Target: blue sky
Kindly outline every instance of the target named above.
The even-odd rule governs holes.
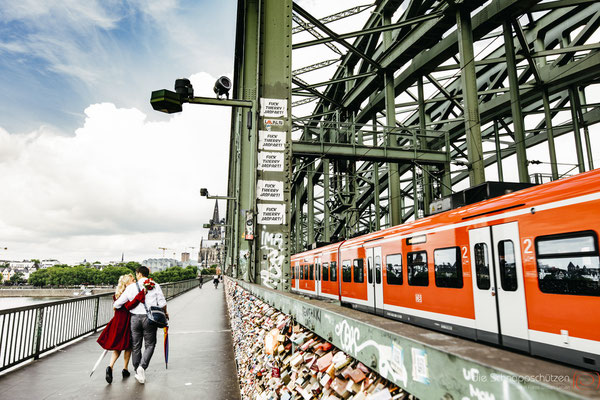
[[[203,71],[216,76],[231,72],[235,30],[236,2],[232,0],[218,1],[197,0],[167,1],[143,1],[19,0],[0,0],[0,84],[3,94],[0,98],[0,125],[11,132],[25,133],[44,125],[52,125],[68,135],[83,122],[85,107],[91,103],[108,101],[125,108],[134,107],[149,113],[148,99],[151,90],[163,87],[171,88],[175,78]]]

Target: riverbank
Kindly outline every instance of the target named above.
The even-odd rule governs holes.
[[[0,297],[71,297],[78,296],[81,292],[81,288],[76,287],[72,288],[55,289],[33,288],[0,288]],[[114,288],[92,288],[94,289],[86,289],[86,293],[89,290],[92,295],[114,292]]]

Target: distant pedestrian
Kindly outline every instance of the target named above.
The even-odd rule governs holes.
[[[199,288],[201,289],[203,285],[203,279],[202,275],[200,275],[199,280]]]
[[[130,377],[128,366],[131,354],[131,331],[130,327],[131,321],[131,315],[129,311],[140,303],[144,301],[145,295],[145,291],[141,291],[136,295],[132,301],[128,301],[124,303],[122,308],[116,310],[114,316],[109,322],[99,336],[97,341],[104,349],[113,351],[110,363],[106,370],[105,378],[108,383],[112,383],[113,377],[113,366],[123,350],[124,352],[124,367],[122,371],[123,378]],[[117,300],[121,297],[127,286],[136,281],[131,273],[120,276],[113,300]]]
[[[143,304],[139,304],[130,310],[131,314],[132,352],[133,358],[132,362],[135,369],[135,377],[138,382],[144,384],[146,379],[145,371],[148,367],[154,351],[156,343],[156,333],[157,329],[156,325],[151,324],[147,317],[145,308]],[[148,289],[144,301],[148,306],[155,305],[163,309],[168,319],[166,300],[159,284],[149,279],[149,269],[144,266],[139,266],[136,271],[137,282],[129,285],[121,297],[115,302],[114,307],[119,308],[123,306],[127,301],[136,297],[141,290],[142,292],[145,285]],[[142,355],[142,342],[144,342],[144,351]]]
[[[219,281],[219,277],[218,275],[214,275],[213,278],[213,283],[215,286],[215,288],[218,288]]]

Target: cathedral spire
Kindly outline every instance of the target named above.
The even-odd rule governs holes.
[[[219,226],[220,222],[218,206],[218,200],[215,200],[215,206],[212,219],[210,222],[211,227],[208,234],[208,240],[221,240],[221,226]]]

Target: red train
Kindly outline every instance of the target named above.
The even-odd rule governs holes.
[[[600,260],[598,246],[598,231],[600,227],[600,169],[564,179],[518,191],[425,218],[305,252],[292,256],[292,291],[321,298],[339,299],[344,305],[429,328],[514,349],[590,369],[600,370]]]

